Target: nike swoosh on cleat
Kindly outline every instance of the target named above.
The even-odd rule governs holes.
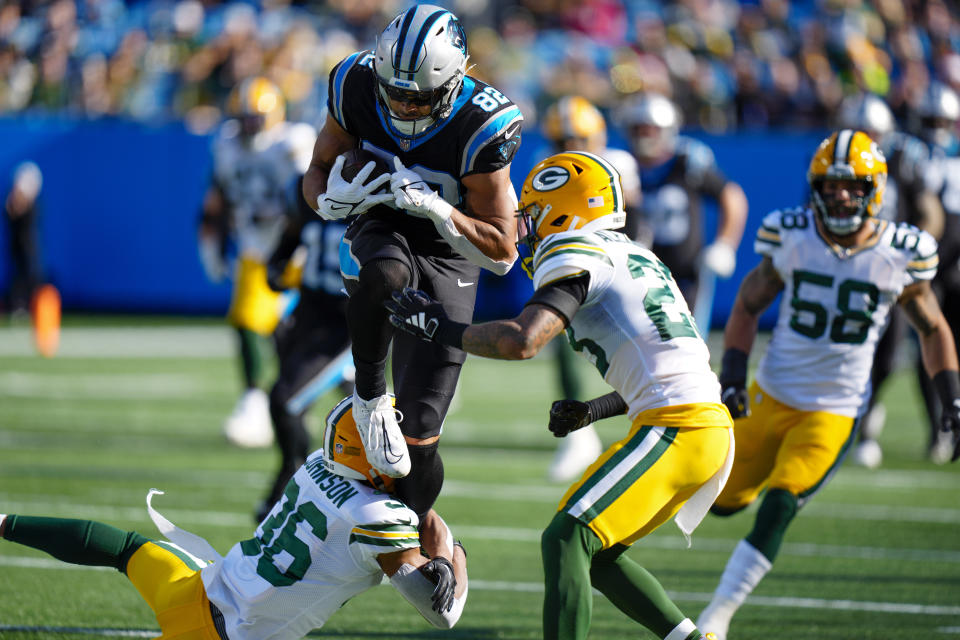
[[[471,286],[476,283],[472,282],[465,282],[461,281],[458,277],[457,282],[457,283],[459,287],[466,287]]]

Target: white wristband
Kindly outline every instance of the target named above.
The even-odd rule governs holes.
[[[504,275],[509,272],[515,260],[508,262],[493,260],[470,242],[456,227],[452,218],[453,207],[448,205],[449,209],[446,218],[440,218],[434,219],[434,224],[441,236],[461,255],[473,264],[486,269],[498,275]]]

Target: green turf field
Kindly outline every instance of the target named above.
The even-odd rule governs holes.
[[[129,318],[90,322],[67,319],[58,358],[46,360],[33,356],[25,328],[0,328],[0,512],[96,519],[156,537],[143,502],[151,486],[167,491],[153,503],[177,524],[204,536],[221,552],[253,532],[252,509],[264,492],[278,459],[272,450],[246,451],[228,447],[219,430],[240,390],[230,333],[217,322],[144,322]],[[794,522],[776,565],[731,625],[732,640],[960,638],[960,466],[938,467],[925,463],[921,413],[910,373],[902,373],[884,393],[889,415],[882,441],[886,457],[881,470],[869,471],[847,464]],[[469,550],[470,598],[456,630],[435,631],[387,585],[376,588],[349,602],[318,635],[345,638],[539,638],[542,591],[538,538],[565,487],[543,480],[556,443],[545,427],[546,411],[556,392],[552,364],[546,357],[523,363],[500,363],[471,357],[465,368],[456,411],[448,419],[442,445],[447,479],[437,508]],[[125,578],[113,571],[69,566],[23,547],[0,541],[0,638],[152,637],[157,628],[151,613]],[[728,519],[708,518],[695,533],[690,550],[672,522],[641,542],[629,553],[654,573],[693,619],[706,602],[733,547],[752,525],[753,510]],[[591,639],[652,638],[597,594]],[[599,428],[606,443],[622,437],[626,418],[609,420]],[[316,435],[323,412],[339,398],[329,394],[310,418]],[[597,374],[585,368],[593,393],[606,391]]]

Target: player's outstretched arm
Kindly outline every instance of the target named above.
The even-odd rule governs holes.
[[[764,310],[770,305],[783,288],[784,284],[774,266],[771,257],[765,256],[759,265],[749,272],[742,282],[725,328],[724,337],[724,349],[737,349],[749,355],[758,330],[759,319]]]
[[[748,399],[746,390],[747,366],[750,352],[758,330],[759,317],[783,288],[783,283],[769,256],[765,256],[759,265],[752,270],[744,279],[739,290],[724,332],[724,352],[719,380],[721,387],[721,398],[734,418],[749,415]]]
[[[378,561],[390,580],[392,586],[434,626],[440,628],[452,628],[460,618],[467,599],[468,583],[465,554],[461,545],[454,544],[451,562],[445,559],[429,560],[422,555],[419,549],[408,549],[378,556]],[[452,575],[438,577],[437,573],[442,574],[448,569],[452,571]],[[438,568],[431,566],[438,562],[442,565]]]
[[[911,324],[918,333],[921,353],[925,368],[932,381],[942,404],[941,430],[953,432],[954,450],[951,460],[956,461],[960,456],[960,371],[954,338],[949,325],[938,303],[929,281],[920,281],[905,287],[898,301],[905,311]]]

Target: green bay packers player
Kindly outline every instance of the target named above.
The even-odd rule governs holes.
[[[415,513],[392,495],[393,480],[376,473],[366,460],[352,415],[352,399],[347,397],[327,415],[323,448],[313,453],[291,479],[283,495],[256,530],[252,538],[236,543],[223,558],[202,538],[175,526],[151,507],[152,497],[160,492],[152,489],[147,499],[149,514],[167,540],[154,540],[95,521],[0,514],[0,538],[42,550],[63,561],[77,564],[114,567],[126,575],[156,615],[163,637],[184,640],[274,640],[300,638],[322,625],[350,598],[380,583],[385,573],[393,587],[435,627],[452,628],[461,616],[468,592],[465,554],[443,523],[446,542],[453,562],[440,558],[429,560],[421,554]]]
[[[623,195],[616,170],[603,159],[583,151],[555,154],[535,166],[525,180],[520,201],[520,254],[537,288],[519,317],[469,326],[449,319],[441,306],[421,291],[406,289],[392,297],[390,322],[424,339],[456,347],[473,354],[500,359],[529,359],[564,329],[572,347],[590,360],[615,391],[592,403],[592,419],[627,412],[632,423],[627,436],[610,446],[567,491],[541,539],[546,588],[543,615],[544,638],[587,638],[591,616],[593,586],[603,593],[619,608],[663,639],[696,640],[703,635],[670,599],[656,579],[624,554],[627,548],[673,517],[687,537],[697,527],[723,486],[733,458],[732,420],[720,397],[718,380],[709,365],[709,353],[673,278],[656,255],[613,230],[624,225]],[[560,436],[590,421],[582,418],[550,426]]]
[[[863,132],[844,128],[821,142],[809,166],[810,208],[776,211],[765,217],[754,246],[763,259],[743,280],[725,330],[725,350],[720,378],[724,400],[735,419],[737,450],[730,478],[711,511],[728,516],[751,504],[765,491],[752,530],[735,548],[711,601],[698,620],[699,627],[724,639],[733,615],[771,567],[789,524],[802,506],[835,474],[854,438],[858,411],[871,393],[869,381],[875,347],[893,305],[900,304],[918,334],[923,359],[939,393],[944,409],[943,427],[960,434],[960,378],[954,340],[929,284],[938,265],[937,244],[930,235],[910,225],[876,218],[883,197],[887,167],[878,145]],[[746,387],[747,363],[762,311],[783,292],[777,323],[752,385]]]
[[[624,199],[624,205],[629,227],[632,214],[637,214],[641,198],[639,168],[633,156],[626,150],[607,147],[607,128],[605,118],[599,109],[582,96],[570,95],[561,98],[548,107],[542,121],[542,130],[552,147],[550,153],[569,151],[585,151],[602,157],[616,168],[620,176]],[[554,481],[569,481],[579,476],[597,457],[603,449],[601,439],[592,424],[571,433],[560,441],[548,471],[548,477]],[[582,382],[574,362],[574,354],[564,338],[558,337],[551,344],[557,360],[560,388],[564,398],[582,399]],[[649,247],[651,237],[642,238],[637,224],[638,233],[632,238]]]
[[[237,331],[244,386],[244,392],[224,426],[225,435],[234,445],[250,447],[268,446],[273,438],[267,393],[260,387],[263,370],[261,351],[263,338],[271,335],[286,305],[285,297],[267,287],[266,263],[284,228],[286,211],[295,205],[296,181],[307,168],[316,131],[309,124],[284,122],[284,100],[279,88],[266,78],[253,76],[235,87],[228,99],[227,111],[233,117],[223,124],[213,144],[213,181],[204,201],[199,241],[201,260],[209,278],[216,281],[226,277],[228,269],[224,258],[228,241],[233,240],[238,254],[228,321]]]

